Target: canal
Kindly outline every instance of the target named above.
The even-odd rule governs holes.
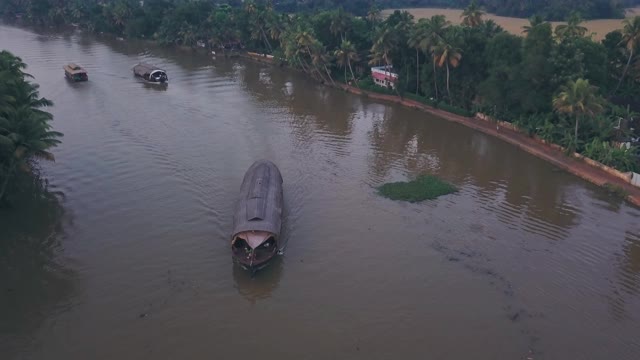
[[[640,350],[640,211],[607,193],[501,141],[431,115],[326,88],[297,73],[237,59],[225,59],[137,42],[96,38],[78,33],[39,32],[0,25],[0,47],[22,57],[44,96],[54,101],[54,127],[65,134],[62,145],[54,150],[56,163],[42,165],[49,191],[0,211],[0,351],[3,359],[331,359],[639,359]],[[260,157],[273,160],[283,173],[286,211],[284,235],[288,243],[283,256],[253,278],[232,263],[229,245],[233,207],[245,170]],[[423,173],[434,173],[459,187],[459,193],[417,204],[395,202],[377,196],[375,187],[389,181],[405,180]],[[132,78],[131,67],[141,60],[166,68],[171,82],[166,89],[148,86]],[[90,82],[73,84],[64,80],[62,66],[73,60],[88,69]]]

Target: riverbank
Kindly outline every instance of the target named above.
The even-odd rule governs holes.
[[[397,96],[374,93],[346,85],[338,85],[344,90],[354,94],[367,96],[369,98],[398,104],[429,113],[450,121],[455,122],[500,139],[513,145],[528,153],[546,161],[568,172],[594,184],[603,187],[620,190],[626,200],[636,206],[640,207],[640,188],[636,187],[619,177],[591,163],[590,159],[567,156],[559,147],[544,143],[540,140],[531,137],[517,130],[513,127],[507,127],[490,121],[458,115],[428,106],[419,102]]]

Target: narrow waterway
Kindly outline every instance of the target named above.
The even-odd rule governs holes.
[[[57,162],[41,166],[49,182],[49,196],[32,197],[0,213],[0,352],[2,359],[285,359],[639,359],[640,348],[640,212],[602,190],[498,140],[433,116],[323,87],[298,74],[242,60],[218,58],[136,42],[102,39],[75,33],[34,32],[0,24],[0,47],[21,56],[40,85],[42,95],[54,101],[55,128],[65,133],[62,146],[54,150]],[[270,158],[280,167],[284,180],[286,211],[284,234],[289,243],[283,256],[253,279],[232,263],[229,246],[233,205],[245,170],[258,158]],[[460,187],[458,193],[418,204],[394,202],[377,196],[375,187],[385,182],[410,178],[422,173],[434,173]],[[167,69],[171,84],[165,89],[148,86],[132,78],[131,67],[142,59]],[[63,77],[62,66],[73,60],[89,70],[89,83],[70,84]]]

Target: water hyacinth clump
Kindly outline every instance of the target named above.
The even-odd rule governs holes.
[[[392,200],[407,201],[413,203],[422,201],[435,199],[441,196],[457,192],[458,191],[456,187],[432,175],[423,175],[412,181],[388,183],[381,186],[378,189],[379,194]]]

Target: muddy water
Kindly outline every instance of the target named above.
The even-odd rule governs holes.
[[[588,34],[592,35],[594,39],[598,41],[604,39],[608,33],[623,28],[623,19],[598,19],[585,21],[583,24],[588,30]],[[428,18],[435,15],[445,15],[447,19],[454,24],[460,24],[462,21],[462,10],[456,9],[424,8],[413,8],[411,9],[402,9],[409,11],[417,19],[424,18]],[[493,20],[507,31],[513,34],[521,35],[523,30],[523,26],[529,25],[529,19],[500,16],[492,14],[486,14],[484,18]],[[626,16],[629,17],[640,15],[640,7],[627,9]],[[554,28],[558,25],[566,23],[567,22],[551,22]],[[388,15],[394,10],[384,10],[383,15]]]
[[[74,34],[38,33],[0,25],[0,44],[28,62],[43,94],[54,101],[55,127],[65,133],[64,144],[54,151],[58,162],[42,166],[53,195],[26,198],[10,212],[0,212],[0,350],[3,359],[244,359],[259,354],[261,359],[465,359],[564,359],[639,359],[640,349],[640,211],[598,189],[504,143],[461,126],[422,113],[325,88],[294,73],[239,60],[219,59],[132,42],[111,41]],[[245,169],[258,158],[270,158],[279,165],[285,180],[287,249],[282,257],[254,278],[232,264],[229,247],[232,207]],[[437,174],[460,187],[459,193],[421,204],[398,203],[378,197],[373,187],[388,181],[402,180],[425,172]],[[142,59],[167,69],[171,84],[164,90],[146,86],[131,77],[130,67]],[[71,60],[87,67],[91,82],[71,85],[63,79],[61,66]]]

